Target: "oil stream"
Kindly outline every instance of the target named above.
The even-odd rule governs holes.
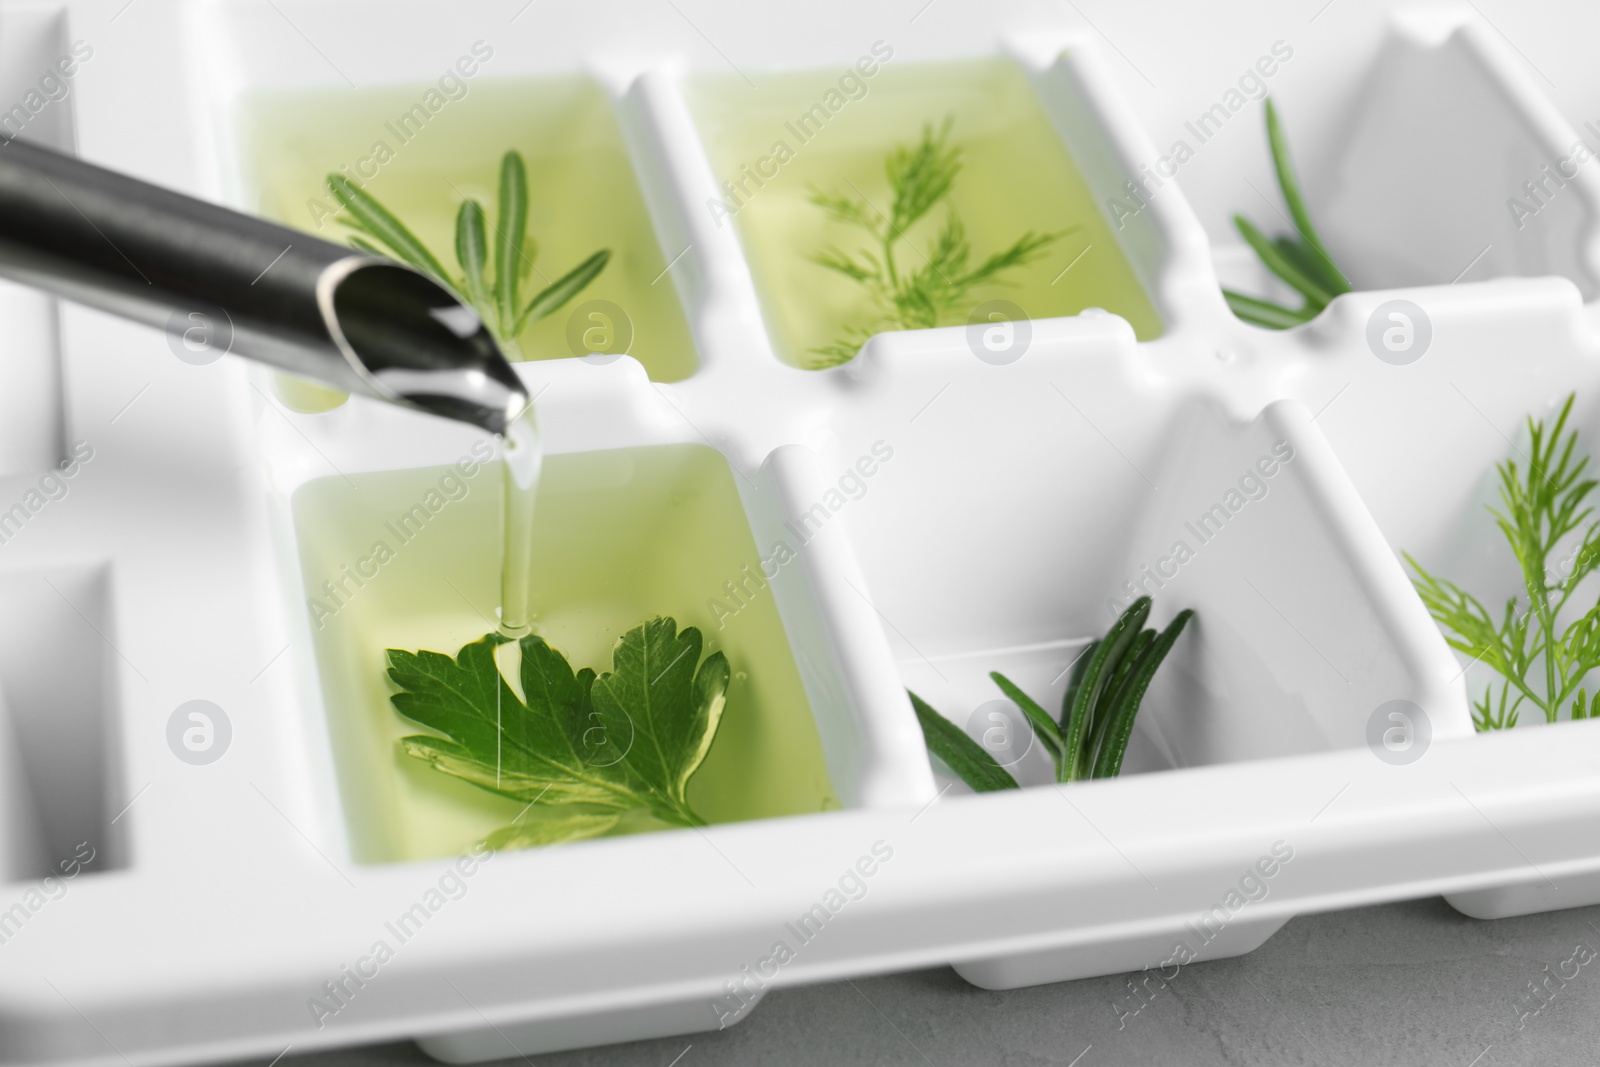
[[[509,637],[520,637],[530,632],[532,621],[530,604],[534,506],[544,454],[535,411],[531,403],[509,426],[502,440],[505,451],[503,467],[504,501],[503,550],[501,580],[500,632]]]

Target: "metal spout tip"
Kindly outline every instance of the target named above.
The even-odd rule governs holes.
[[[408,267],[371,257],[354,256],[329,266],[319,285],[319,298],[331,336],[358,374],[382,396],[439,416],[476,425],[492,433],[503,434],[530,403],[525,389],[479,316],[439,283]]]

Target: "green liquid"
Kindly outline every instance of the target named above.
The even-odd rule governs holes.
[[[613,254],[602,274],[565,307],[526,328],[511,347],[530,360],[571,356],[569,320],[579,319],[578,338],[598,324],[622,337],[624,325],[578,313],[590,301],[605,300],[621,308],[631,324],[632,340],[626,350],[658,381],[679,381],[693,373],[697,363],[691,336],[643,199],[611,104],[600,87],[580,77],[493,80],[485,73],[467,81],[467,96],[446,103],[416,132],[398,128],[398,119],[423,98],[428,86],[260,93],[249,96],[239,110],[244,173],[254,182],[245,197],[264,216],[342,244],[352,231],[330,216],[335,203],[323,184],[327,175],[344,167],[416,234],[451,272],[460,272],[454,253],[455,217],[463,197],[477,198],[495,221],[500,159],[508,149],[520,150],[528,166],[529,234],[536,243],[534,268],[523,284],[524,301],[603,247]],[[364,176],[360,160],[375,159],[379,143],[394,155],[387,163],[367,162]]]
[[[578,666],[609,670],[611,647],[622,633],[656,614],[669,615],[705,634],[707,652],[724,649],[734,671],[722,724],[705,762],[690,783],[690,800],[699,813],[713,823],[836,809],[815,724],[769,588],[718,627],[706,603],[747,564],[758,569],[760,559],[726,460],[703,446],[681,445],[546,457],[540,479],[532,543],[536,574],[529,601],[539,632]],[[452,467],[362,474],[311,481],[294,492],[292,510],[307,593],[337,611],[313,624],[313,640],[343,805],[354,856],[358,862],[392,862],[454,855],[515,817],[523,806],[449,777],[399,751],[397,740],[420,730],[393,711],[384,650],[391,647],[449,652],[495,628],[501,578],[502,472],[487,464],[403,544],[393,528],[397,518],[425,499]],[[337,603],[321,588],[370,557],[381,540],[394,555]]]
[[[947,198],[908,233],[910,246],[927,251],[951,207],[965,224],[975,264],[1030,231],[1054,233],[1078,227],[1051,245],[1039,260],[1003,275],[1006,284],[986,286],[972,294],[973,307],[992,299],[1011,300],[1033,318],[1073,315],[1092,306],[1127,318],[1141,341],[1160,336],[1163,323],[1096,203],[1091,189],[1063,145],[1023,71],[1008,59],[916,65],[893,59],[864,81],[867,95],[846,103],[821,126],[794,131],[798,118],[836,89],[843,68],[761,76],[753,89],[736,75],[708,74],[692,80],[686,91],[717,179],[737,181],[782,141],[795,155],[760,187],[747,178],[738,210],[724,225],[736,224],[753,271],[768,327],[781,357],[799,366],[816,366],[820,359],[809,350],[835,342],[847,324],[871,322],[876,312],[859,285],[809,260],[831,245],[850,253],[873,245],[866,231],[834,221],[809,201],[810,187],[866,198],[882,211],[889,210],[884,160],[897,145],[915,145],[924,126],[954,116],[951,144],[962,149],[964,164]],[[909,271],[924,265],[926,257],[902,243],[896,253]],[[943,325],[965,325],[966,316]]]
[[[281,402],[294,411],[305,414],[321,413],[341,406],[348,398],[349,393],[334,389],[313,380],[282,372],[275,372],[271,379],[273,391]]]

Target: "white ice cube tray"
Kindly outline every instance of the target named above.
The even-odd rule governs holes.
[[[1464,669],[1442,641],[1396,558],[1402,547],[1476,590],[1511,592],[1487,513],[1492,464],[1526,445],[1521,425],[1578,392],[1585,440],[1598,441],[1596,171],[1585,166],[1520,230],[1502,202],[1578,137],[1498,35],[1462,12],[1387,15],[1352,2],[1270,80],[1287,109],[1322,230],[1357,286],[1308,327],[1277,334],[1242,325],[1224,307],[1206,229],[1172,180],[1118,234],[1167,327],[1147,344],[1110,313],[1035,321],[1024,357],[1004,366],[976,359],[963,327],[879,335],[851,365],[810,373],[776,360],[739,239],[703,209],[717,187],[680,87],[688,70],[841,67],[881,38],[900,62],[1007,53],[1026,68],[1060,135],[1102,201],[1162,157],[1108,68],[1125,63],[1059,11],[1020,3],[789,12],[615,4],[111,1],[0,7],[0,86],[29,85],[78,39],[94,46],[48,129],[96,161],[239,205],[248,199],[232,125],[247,90],[427,82],[477,38],[495,41],[494,77],[587,70],[610,89],[698,348],[699,372],[675,385],[652,384],[634,360],[522,363],[553,454],[683,443],[715,446],[733,469],[757,546],[782,540],[877,442],[893,449],[860,496],[835,509],[771,583],[844,810],[503,854],[485,862],[356,863],[351,855],[304,602],[289,494],[317,477],[449,464],[477,434],[359,398],[328,414],[298,415],[273,400],[265,373],[231,360],[197,368],[175,359],[162,335],[77,309],[20,300],[12,329],[59,356],[59,374],[22,374],[42,419],[0,442],[5,507],[38,484],[38,460],[85,441],[93,451],[0,552],[0,1036],[0,1063],[195,1063],[405,1037],[457,1062],[708,1029],[742,1019],[763,988],[946,963],[985,988],[1055,981],[1249,952],[1295,914],[1438,893],[1476,917],[1600,903],[1600,733],[1588,722],[1473,736]],[[1188,606],[1199,614],[1150,693],[1122,778],[1057,788],[1037,762],[1017,768],[1032,789],[975,798],[933,773],[904,686],[958,718],[997,694],[986,673],[998,667],[1047,703],[1060,700],[1066,664],[1127,597],[1127,582],[1156,593],[1157,622]],[[226,756],[204,767],[176,760],[166,737],[174,709],[192,698],[214,701],[233,726]],[[1414,363],[1380,360],[1367,339],[1375,312],[1397,298],[1423,309],[1432,340]],[[1409,700],[1431,734],[1422,758],[1396,766],[1369,744],[1375,712]],[[1191,180],[1211,223],[1230,205],[1280,223],[1197,163]],[[1230,118],[1234,146],[1260,139],[1258,106]],[[1226,244],[1215,257],[1244,286],[1268,287]],[[1233,148],[1241,173],[1267,189],[1263,152]],[[421,903],[428,919],[401,941],[391,924]]]

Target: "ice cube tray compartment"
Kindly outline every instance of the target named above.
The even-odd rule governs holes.
[[[1600,179],[1586,162],[1600,145],[1593,131],[1568,121],[1548,95],[1550,88],[1502,36],[1468,6],[1437,8],[1405,7],[1365,30],[1367,51],[1357,59],[1310,54],[1303,39],[1287,35],[1295,56],[1262,82],[1275,98],[1303,194],[1331,255],[1357,289],[1371,291],[1505,277],[1558,275],[1573,280],[1588,301],[1597,296],[1597,207],[1600,203]],[[1230,287],[1297,305],[1298,295],[1264,271],[1230,224],[1233,212],[1242,212],[1270,234],[1289,232],[1291,224],[1278,192],[1263,124],[1253,108],[1231,112],[1220,102],[1213,110],[1161,117],[1201,157],[1229,156],[1220,167],[1210,162],[1184,165],[1185,190],[1215,241],[1217,267]]]
[[[1398,367],[1374,359],[1355,345],[1331,348],[1304,366],[1302,376],[1287,388],[1321,408],[1320,426],[1393,550],[1409,552],[1435,575],[1453,580],[1491,606],[1524,592],[1515,559],[1487,509],[1501,507],[1496,464],[1508,459],[1526,465],[1529,417],[1552,422],[1569,393],[1577,396],[1570,425],[1586,443],[1597,439],[1593,411],[1600,352],[1589,315],[1573,282],[1554,279],[1515,279],[1402,291],[1427,315],[1438,355]],[[1600,882],[1591,876],[1569,876],[1558,881],[1541,877],[1446,898],[1465,913],[1490,919],[1600,900]],[[1390,293],[1351,293],[1333,305],[1324,330],[1359,332]],[[1465,663],[1458,673],[1473,699],[1497,676],[1480,666]],[[1521,717],[1538,720],[1538,710],[1529,706]],[[1479,743],[1504,743],[1503,737],[1480,737]],[[1529,722],[1520,729],[1546,730],[1542,723]]]
[[[1547,279],[1516,279],[1375,293],[1353,293],[1340,298],[1314,327],[1313,352],[1282,378],[1280,388],[1310,409],[1389,544],[1425,559],[1448,547],[1465,516],[1488,498],[1479,491],[1499,459],[1517,455],[1515,442],[1527,416],[1551,415],[1570,391],[1584,392],[1593,384],[1600,347],[1578,293],[1570,281]],[[1398,296],[1412,301],[1426,318],[1432,335],[1428,352],[1414,362],[1396,366],[1374,357],[1364,338],[1368,323],[1383,305]]]
[[[1129,321],[1142,339],[1160,335],[1162,323],[1100,209],[1100,200],[1051,123],[1037,81],[1023,65],[1006,55],[941,62],[895,62],[886,43],[863,55],[847,74],[831,68],[766,74],[759,90],[748,90],[736,74],[716,72],[688,76],[681,85],[716,180],[700,208],[721,228],[734,228],[756,284],[766,331],[784,362],[813,369],[838,359],[817,355],[848,326],[873,313],[858,284],[820,267],[811,256],[833,247],[853,254],[869,240],[858,226],[840,223],[811,201],[815,190],[846,196],[881,214],[890,209],[884,173],[887,144],[911,149],[926,131],[944,140],[961,161],[960,179],[930,218],[939,223],[947,210],[962,221],[974,264],[1026,232],[1053,234],[1056,239],[1030,263],[1009,273],[1006,285],[987,287],[1022,307],[1030,318],[1062,317],[1092,306],[1109,308]],[[925,224],[906,233],[896,252],[901,272],[914,271],[927,259],[934,235]]]
[[[255,212],[340,243],[352,233],[334,216],[340,207],[323,185],[330,172],[350,175],[407,223],[425,245],[454,267],[456,208],[467,196],[483,204],[493,225],[502,155],[516,149],[526,162],[531,246],[524,264],[523,299],[530,298],[603,247],[612,253],[605,269],[566,312],[592,303],[604,316],[574,332],[565,313],[529,325],[515,338],[516,351],[538,358],[584,354],[586,339],[599,352],[626,351],[640,361],[657,381],[679,381],[694,373],[695,358],[687,324],[671,285],[662,284],[669,258],[653,239],[650,216],[639,190],[612,102],[602,86],[583,74],[492,79],[492,59],[470,80],[457,77],[450,100],[437,87],[376,87],[329,104],[325,90],[257,90],[243,94],[237,109],[241,135],[240,198]],[[308,106],[321,114],[321,129],[308,131],[300,117]],[[435,117],[423,102],[430,91],[450,109]]]
[[[690,788],[690,801],[712,823],[837,808],[803,690],[776,611],[751,577],[761,564],[745,524],[733,473],[715,451],[695,442],[547,456],[540,492],[539,576],[534,604],[540,632],[577,665],[608,669],[611,645],[625,630],[654,615],[667,614],[702,631],[708,649],[726,652],[734,671],[728,697],[733,710]],[[453,856],[522,813],[523,803],[493,797],[397,754],[399,739],[418,730],[397,717],[387,698],[382,646],[454,650],[494,628],[498,594],[497,541],[501,509],[498,466],[479,466],[470,480],[450,465],[318,478],[297,487],[288,498],[304,582],[303,600],[316,617],[309,629],[356,859],[362,863]],[[730,612],[718,612],[731,582],[749,597]],[[374,555],[378,543],[392,549],[392,556]]]
[[[1407,11],[1397,17],[1385,48],[1372,62],[1371,77],[1338,128],[1339,160],[1323,177],[1321,222],[1336,261],[1349,267],[1353,284],[1369,290],[1497,277],[1559,275],[1573,280],[1587,300],[1600,294],[1600,236],[1595,233],[1600,184],[1594,168],[1581,165],[1593,152],[1572,158],[1574,147],[1594,134],[1574,129],[1544,94],[1536,76],[1527,74],[1504,39],[1479,20],[1457,10]],[[1432,187],[1433,195],[1415,196],[1399,191]],[[1441,172],[1453,175],[1447,184],[1436,181]]]
[[[2,880],[21,883],[59,873],[85,843],[99,856],[91,871],[109,870],[126,862],[118,820],[126,786],[120,770],[119,711],[114,683],[116,653],[103,636],[110,628],[110,580],[105,567],[90,565],[0,572],[0,596],[8,608],[0,623],[0,725],[0,775],[6,779],[7,821],[17,820],[8,837],[28,844],[14,853]]]
[[[1407,699],[1426,709],[1441,737],[1471,734],[1456,667],[1307,409],[1278,403],[1253,419],[1232,416],[1211,397],[1212,380],[1198,374],[1180,388],[1154,347],[1138,345],[1118,320],[1090,317],[1044,334],[1021,363],[999,369],[974,360],[955,330],[898,335],[866,356],[872,388],[893,399],[848,411],[829,470],[845,470],[875,436],[898,454],[831,521],[848,529],[905,683],[959,724],[999,693],[987,674],[998,668],[1051,709],[1058,706],[1074,658],[1137,594],[1155,595],[1158,622],[1189,606],[1200,615],[1157,680],[1139,724],[1147,743],[1134,766],[1186,766],[1365,744],[1366,714],[1388,700]]]

